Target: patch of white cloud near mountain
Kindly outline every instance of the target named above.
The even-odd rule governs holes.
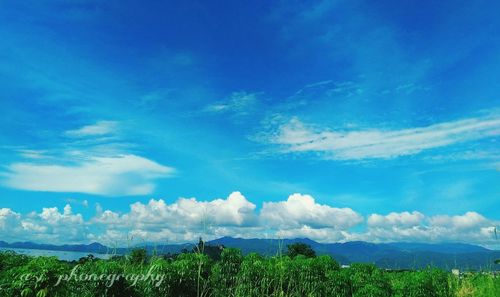
[[[74,212],[69,203],[61,210],[56,207],[44,208],[39,212],[22,214],[8,208],[0,208],[0,236],[7,241],[20,241],[25,240],[56,243],[81,243],[96,241],[106,244],[119,244],[147,242],[172,243],[195,241],[199,236],[210,239],[226,236],[250,238],[289,238],[306,237],[322,242],[330,242],[360,240],[375,242],[406,241],[425,242],[461,242],[474,243],[490,247],[499,247],[494,235],[494,229],[500,222],[494,221],[472,211],[455,215],[438,215],[428,216],[417,211],[392,212],[388,214],[371,214],[364,216],[350,208],[339,208],[324,204],[317,203],[312,196],[295,193],[289,196],[287,200],[272,202],[263,202],[260,209],[239,192],[233,192],[227,198],[208,201],[200,201],[195,198],[180,198],[170,204],[161,199],[152,199],[146,204],[139,202],[131,204],[128,212],[120,213],[104,209],[97,203],[94,216],[85,220],[82,214]]]

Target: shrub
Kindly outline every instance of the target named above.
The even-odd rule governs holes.
[[[421,297],[444,297],[453,296],[454,294],[449,281],[449,276],[446,272],[436,269],[425,269],[427,270],[400,273],[394,281],[393,287],[394,287],[396,296]]]
[[[127,266],[127,262],[110,260],[106,261],[103,260],[99,261],[90,261],[80,266],[74,267],[77,276],[76,279],[72,278],[70,283],[76,296],[104,296],[109,297],[130,296],[128,297],[138,296],[129,282],[124,278]],[[102,275],[106,276],[103,278],[99,277]],[[79,277],[83,275],[83,279]]]
[[[315,252],[310,245],[308,245],[304,243],[295,243],[287,246],[287,254],[290,258],[294,258],[298,255],[302,255],[308,258],[316,257],[316,253]]]
[[[241,251],[237,249],[225,248],[222,252],[221,256],[221,260],[212,266],[210,286],[212,290],[213,296],[230,296],[235,294],[235,288],[237,284],[238,278],[238,273],[240,269],[243,258]]]
[[[354,263],[349,269],[353,296],[364,296],[377,297],[392,296],[392,288],[389,279],[385,273],[372,264],[364,264]]]
[[[172,264],[173,282],[171,283],[173,296],[199,296],[202,292],[206,292],[208,289],[208,279],[210,271],[210,260],[208,256],[200,253],[186,253],[178,256]]]
[[[57,286],[56,285],[60,275],[67,273],[69,270],[69,264],[61,262],[55,257],[36,257],[30,259],[25,265],[21,265],[10,269],[5,277],[6,278],[12,280],[3,289],[3,293],[9,292],[11,296],[20,296],[25,297],[34,296],[38,297],[53,296],[67,296],[68,288],[67,284],[63,283]]]
[[[142,248],[136,248],[131,251],[130,258],[130,262],[133,264],[138,265],[142,265],[146,263],[147,261],[147,253],[146,249]]]

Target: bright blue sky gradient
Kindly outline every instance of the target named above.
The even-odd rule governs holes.
[[[68,203],[88,221],[96,214],[95,205],[119,213],[129,212],[129,204],[161,198],[170,205],[182,196],[207,201],[228,196],[232,191],[239,191],[260,210],[264,202],[283,201],[293,193],[309,194],[320,204],[352,209],[362,216],[417,211],[429,217],[440,215],[457,216],[476,211],[492,225],[500,220],[500,154],[498,142],[500,137],[500,3],[494,1],[209,1],[77,1],[61,0],[53,1],[1,1],[0,6],[0,107],[0,206],[24,215],[51,206],[61,210]],[[366,222],[354,228],[366,230]]]

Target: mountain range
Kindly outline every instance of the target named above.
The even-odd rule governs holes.
[[[286,253],[287,245],[300,242],[310,245],[318,255],[330,255],[343,265],[348,265],[354,262],[360,262],[373,263],[382,268],[393,269],[418,269],[433,266],[445,269],[458,268],[462,270],[500,270],[500,265],[494,264],[494,259],[500,259],[500,251],[488,249],[480,246],[460,243],[447,243],[433,244],[404,242],[386,243],[372,243],[360,241],[356,241],[341,243],[319,243],[308,238],[286,239],[247,239],[227,237],[207,241],[207,245],[219,245],[240,249],[244,255],[253,252],[268,256],[277,255]],[[28,242],[22,242],[8,243],[0,240],[0,248],[16,248],[97,253],[107,253],[126,254],[131,248],[111,248],[98,243],[71,245],[61,245],[39,244]],[[195,244],[178,244],[158,245],[147,244],[139,246],[147,249],[149,253],[170,254],[180,253],[184,250],[191,250]]]

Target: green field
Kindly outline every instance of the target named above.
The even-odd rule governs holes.
[[[101,260],[91,257],[83,258],[76,262],[63,262],[54,257],[30,257],[9,252],[0,253],[0,296],[121,296],[321,296],[406,296],[410,297],[449,296],[500,296],[500,277],[492,274],[479,272],[455,276],[448,272],[432,268],[416,271],[386,271],[369,264],[356,264],[342,268],[335,260],[328,256],[305,255],[294,253],[271,257],[264,257],[254,253],[244,256],[238,249],[225,248],[216,260],[200,252],[183,253],[174,257],[156,256],[147,256],[144,250],[135,250],[125,257],[117,257],[107,260]]]

